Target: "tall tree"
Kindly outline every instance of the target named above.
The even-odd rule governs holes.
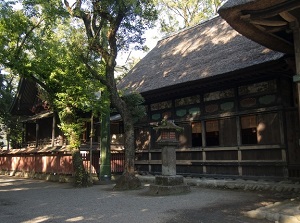
[[[128,49],[131,44],[135,44],[136,47],[140,47],[144,43],[144,39],[141,37],[145,29],[150,28],[154,25],[153,22],[157,19],[157,15],[152,0],[116,0],[86,1],[76,0],[72,6],[68,0],[64,0],[65,5],[71,15],[82,20],[85,26],[89,47],[92,53],[99,56],[105,68],[105,76],[99,75],[99,73],[94,67],[99,61],[90,60],[90,58],[86,58],[85,63],[91,74],[102,83],[106,86],[110,95],[110,99],[113,107],[117,109],[123,119],[124,126],[125,146],[125,170],[122,176],[115,186],[116,189],[134,189],[140,187],[140,183],[134,174],[134,159],[135,155],[134,132],[134,126],[136,110],[142,111],[142,106],[139,106],[143,100],[140,95],[136,94],[129,97],[123,97],[119,93],[114,76],[114,69],[116,65],[116,58],[119,50]],[[132,103],[134,107],[139,109],[132,109]]]
[[[156,0],[156,3],[158,10],[160,13],[159,19],[161,32],[168,34],[197,24],[201,21],[217,14],[217,10],[221,4],[223,0]]]
[[[57,87],[55,90],[53,104],[58,113],[61,122],[60,127],[68,138],[70,144],[70,148],[72,152],[73,165],[75,170],[75,186],[86,186],[90,184],[89,176],[83,166],[79,148],[81,143],[80,138],[83,128],[83,122],[80,116],[83,112],[87,112],[97,114],[100,110],[103,112],[103,102],[99,103],[94,93],[105,90],[101,83],[91,78],[84,64],[79,62],[82,50],[79,45],[85,40],[79,31],[79,35],[77,35],[78,30],[74,29],[68,30],[68,32],[64,31],[62,35],[58,35],[49,42],[54,43],[58,43],[58,45],[54,45],[50,47],[52,51],[50,57],[55,56],[59,63],[53,71],[51,75],[52,80],[56,82]],[[99,74],[103,73],[101,66],[97,67]],[[61,44],[61,40],[66,40],[62,46]]]
[[[62,6],[62,2],[57,0],[47,1],[43,1],[23,0],[23,5],[21,9],[16,9],[14,3],[18,1],[11,1],[11,3],[4,1],[0,1],[1,10],[0,19],[0,64],[5,67],[9,68],[20,76],[29,78],[37,82],[47,93],[41,96],[51,104],[53,110],[59,113],[61,121],[61,127],[70,142],[70,150],[72,154],[75,173],[75,186],[84,186],[88,185],[89,181],[87,174],[83,167],[79,149],[80,137],[82,122],[78,117],[78,110],[87,111],[91,110],[93,101],[91,92],[100,90],[101,86],[99,82],[92,80],[84,64],[80,62],[80,57],[88,45],[81,44],[87,40],[83,32],[81,32],[80,27],[69,25],[68,14]],[[100,75],[102,67],[99,65],[94,67]],[[93,59],[97,60],[96,55]]]
[[[0,114],[0,131],[4,135],[0,136],[1,137],[5,136],[5,143],[0,144],[0,147],[6,145],[7,148],[14,148],[20,145],[22,135],[21,132],[21,124],[19,121],[19,117],[15,117],[10,114],[10,107],[16,92],[18,80],[18,76],[13,75],[10,71],[6,71],[0,70],[0,109],[1,107]]]

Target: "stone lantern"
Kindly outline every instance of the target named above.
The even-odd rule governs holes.
[[[176,175],[176,149],[179,143],[177,135],[178,135],[178,132],[184,129],[176,125],[171,121],[164,119],[159,126],[153,128],[159,132],[160,136],[157,142],[159,146],[160,146],[162,150],[161,155],[162,153],[162,176],[155,176],[155,184],[150,186],[150,194],[157,195],[167,195],[183,193],[190,192],[190,187],[184,184],[183,176]]]

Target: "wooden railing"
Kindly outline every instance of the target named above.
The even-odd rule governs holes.
[[[177,173],[183,175],[199,175],[224,176],[249,177],[264,177],[277,178],[288,177],[286,154],[286,149],[284,145],[257,145],[255,146],[244,146],[222,147],[207,147],[176,149],[176,163]],[[136,153],[137,160],[135,162],[137,171],[158,173],[161,172],[161,149],[153,149],[155,150],[140,151]],[[297,175],[296,167],[292,174]]]

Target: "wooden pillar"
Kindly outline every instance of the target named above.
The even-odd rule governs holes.
[[[36,149],[38,147],[39,143],[38,144],[39,136],[39,124],[37,119],[36,121]]]
[[[92,174],[92,164],[93,154],[92,156],[93,152],[93,140],[94,132],[94,128],[93,124],[94,126],[93,118],[94,120],[93,110],[91,113],[91,125],[90,129],[91,127],[90,132],[90,147],[89,156],[90,154],[89,161],[90,159],[89,168],[89,172],[91,176]]]
[[[203,167],[203,174],[207,174],[207,170],[205,162],[206,162],[206,149],[205,151],[206,143],[206,130],[205,121],[203,120],[201,121],[202,137],[202,148],[203,146],[202,153],[202,160],[204,164]]]
[[[26,127],[23,121],[22,124],[22,142],[21,147],[23,147],[25,143],[25,139]]]
[[[296,82],[297,87],[298,99],[298,124],[300,124],[300,32],[299,21],[295,18],[294,17],[294,21],[290,23],[290,27],[293,31],[294,42],[295,60],[296,70],[296,74],[293,78],[294,82]],[[300,136],[298,133],[298,147],[300,144]]]
[[[206,127],[205,122],[203,119],[201,122],[202,137],[202,147],[206,147]]]
[[[242,176],[243,174],[241,163],[242,159],[242,151],[240,149],[241,144],[242,146],[241,135],[241,129],[240,118],[238,115],[236,118],[237,137],[238,153],[238,164],[239,162],[238,168],[238,172],[239,176]]]
[[[8,127],[6,134],[7,147],[7,151],[10,150],[10,130]]]
[[[285,167],[284,168],[284,177],[287,178],[288,178],[289,172],[288,174],[288,170],[287,163],[288,163],[287,158],[288,148],[286,140],[286,137],[284,129],[284,115],[283,111],[279,111],[281,112],[278,112],[279,119],[280,135],[281,149],[282,161],[286,163]]]
[[[300,30],[299,23],[298,21],[294,21],[290,23],[290,26],[293,31],[294,39],[295,58],[296,70],[296,74],[294,77],[294,83],[295,81],[297,85],[298,97],[298,111],[299,123],[300,121]]]
[[[55,114],[53,114],[52,125],[52,137],[51,146],[54,147],[55,138],[55,134],[56,120]]]

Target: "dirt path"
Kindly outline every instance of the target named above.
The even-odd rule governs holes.
[[[259,192],[253,192],[222,190],[213,189],[193,188],[191,193],[182,195],[162,197],[156,197],[144,195],[148,189],[146,185],[144,189],[133,191],[118,192],[112,190],[112,185],[96,185],[89,188],[77,189],[68,184],[57,183],[26,179],[17,178],[5,176],[0,176],[0,223],[14,223],[63,222],[94,222],[117,223],[182,223],[193,222],[212,223],[216,222],[229,223],[266,223],[270,221],[253,219],[244,216],[243,212],[255,209],[271,201],[275,201],[281,199],[271,194],[262,194]]]

